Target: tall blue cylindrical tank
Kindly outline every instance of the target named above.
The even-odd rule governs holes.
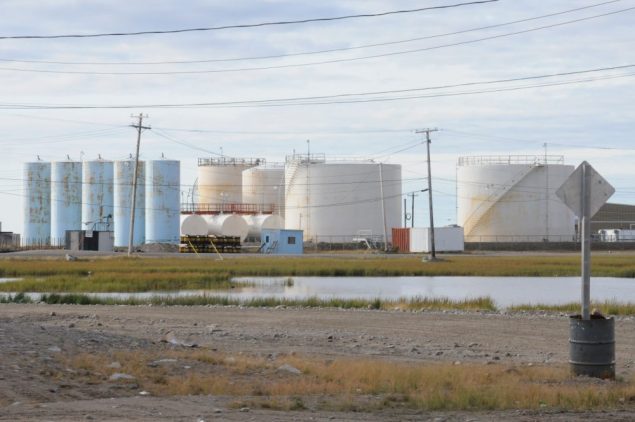
[[[42,244],[48,244],[50,241],[51,227],[51,164],[46,162],[36,161],[38,162],[29,162],[24,164],[24,200],[23,204],[24,210],[24,227],[22,237],[22,244],[26,246]]]
[[[129,242],[130,221],[132,206],[132,188],[134,177],[135,160],[125,160],[123,161],[115,161],[114,168],[114,199],[115,203],[114,214],[114,247],[127,247]],[[138,169],[133,240],[133,245],[139,246],[145,242],[145,163],[140,160]]]
[[[114,202],[113,195],[113,161],[101,160],[87,161],[83,162],[82,216],[82,228],[88,230],[112,230],[113,206]]]
[[[146,216],[146,243],[160,243],[179,244],[180,240],[180,164],[179,161],[161,159],[146,162],[146,196],[145,200]]]
[[[51,164],[51,238],[53,243],[60,244],[64,243],[65,235],[66,230],[81,230],[82,194],[82,163],[71,161],[58,161]]]

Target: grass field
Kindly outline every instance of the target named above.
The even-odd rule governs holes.
[[[566,367],[556,367],[438,363],[433,364],[388,362],[366,358],[336,358],[327,360],[295,356],[281,356],[273,360],[245,354],[235,355],[201,349],[188,351],[165,351],[161,352],[123,351],[106,354],[81,354],[66,358],[63,367],[74,369],[79,381],[99,383],[115,372],[123,372],[134,377],[140,388],[155,396],[194,395],[215,395],[232,396],[236,398],[235,406],[270,408],[282,410],[299,410],[307,408],[307,400],[319,396],[318,408],[352,411],[370,411],[397,407],[427,410],[489,410],[522,409],[583,410],[618,408],[635,399],[635,385],[631,380],[613,381],[593,381],[573,379]],[[283,364],[296,369],[295,373],[279,370]],[[112,361],[121,363],[121,368],[112,369]],[[183,371],[184,365],[192,370]]]
[[[231,278],[238,276],[577,276],[580,270],[579,257],[568,256],[459,256],[449,257],[440,262],[425,263],[418,257],[411,256],[403,257],[352,258],[314,257],[285,258],[281,257],[228,259],[219,261],[213,259],[143,258],[120,258],[86,259],[70,262],[59,259],[10,259],[0,260],[0,277],[21,277],[23,281],[0,283],[0,291],[63,292],[133,292],[190,289],[224,289],[229,287]],[[635,277],[635,260],[632,255],[603,255],[593,258],[593,276]]]

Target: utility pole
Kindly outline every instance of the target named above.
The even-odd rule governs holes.
[[[136,124],[132,124],[129,126],[137,129],[137,138],[135,160],[135,165],[133,175],[131,210],[130,224],[128,248],[128,256],[131,256],[133,248],[134,226],[135,219],[136,201],[137,184],[139,169],[139,157],[140,143],[142,130],[147,129],[147,130],[152,129],[148,126],[143,126],[143,120],[144,116],[141,112],[137,117],[139,122]]]
[[[431,170],[430,151],[430,146],[431,142],[430,135],[431,132],[436,132],[439,130],[435,128],[427,128],[425,129],[416,130],[415,133],[425,133],[426,135],[427,156],[428,172],[428,182],[429,204],[430,226],[431,253],[428,259],[432,261],[436,260],[435,239],[434,228],[433,207],[432,184]]]
[[[415,197],[419,196],[414,192],[411,192],[410,194],[412,198],[411,205],[411,228],[414,228],[414,215],[415,203],[414,205]],[[422,190],[418,191],[422,193],[429,191],[428,190],[430,189],[424,189]]]

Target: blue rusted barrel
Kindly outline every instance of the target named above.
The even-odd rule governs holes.
[[[569,361],[571,369],[574,375],[581,375],[600,378],[611,379],[615,378],[615,329],[614,318],[593,317],[589,320],[584,320],[578,315],[570,316],[570,348]]]

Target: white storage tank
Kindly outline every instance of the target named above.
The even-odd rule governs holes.
[[[391,227],[401,227],[402,209],[402,189],[401,166],[396,164],[383,164],[370,161],[327,161],[323,156],[311,155],[310,159],[305,155],[288,156],[285,168],[285,228],[304,230],[304,241],[349,242],[361,235],[381,241],[391,239]]]
[[[200,215],[194,214],[187,215],[181,215],[180,222],[180,231],[181,235],[198,236],[204,236],[208,235],[208,224],[204,217]]]
[[[158,243],[179,244],[180,240],[180,161],[163,159],[159,160],[146,161],[146,196],[145,200],[146,216],[146,243]]]
[[[100,160],[84,161],[83,165],[82,208],[82,229],[88,230],[111,231],[113,228],[114,197],[113,190],[113,161],[98,159]]]
[[[202,204],[238,204],[242,203],[242,172],[247,169],[264,163],[264,160],[226,157],[217,157],[219,158],[198,159],[198,202]]]
[[[51,163],[51,238],[53,243],[58,244],[64,244],[65,240],[66,230],[81,230],[82,226],[82,163],[74,161],[57,161]]]
[[[573,213],[556,197],[555,192],[574,170],[573,166],[565,165],[563,156],[529,156],[480,156],[459,158],[457,172],[457,188],[458,224],[464,228],[466,242],[520,242],[573,241],[575,237],[575,219]]]
[[[129,243],[130,229],[130,222],[132,206],[132,187],[134,179],[135,160],[129,160],[115,161],[114,168],[114,247],[127,247]],[[137,246],[142,245],[145,241],[145,162],[139,161],[136,196],[134,229],[133,238],[133,245]]]
[[[260,166],[247,169],[242,172],[242,202],[245,204],[254,204],[258,206],[261,211],[268,207],[273,209],[277,215],[283,215],[282,209],[284,202],[284,166],[267,165],[265,166]]]
[[[260,238],[263,229],[284,229],[284,220],[281,216],[273,214],[268,214],[264,215],[247,215],[243,217],[247,223],[249,229],[248,234],[249,237]]]
[[[24,212],[24,227],[22,237],[22,244],[26,246],[46,244],[50,241],[51,229],[51,164],[47,162],[36,161],[25,163],[23,176],[24,182],[24,200],[23,204]]]
[[[208,225],[208,235],[225,236],[235,236],[240,237],[240,241],[243,242],[247,237],[249,229],[245,220],[242,216],[235,214],[221,214],[217,215],[207,215],[204,217]]]

